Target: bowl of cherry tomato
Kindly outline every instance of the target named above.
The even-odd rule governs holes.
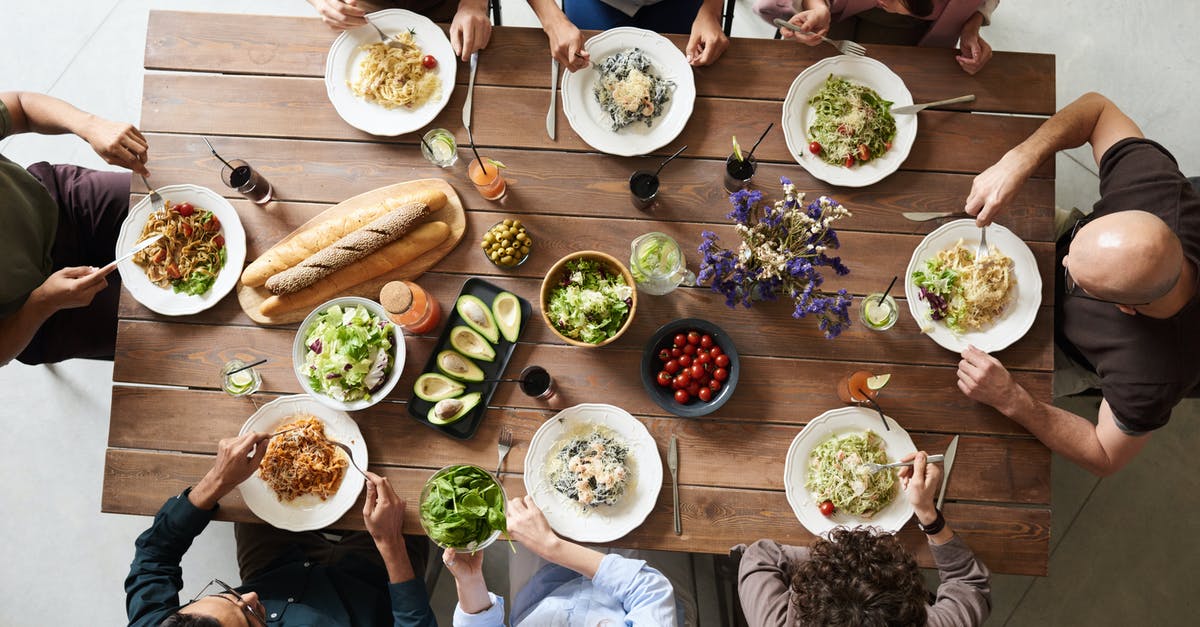
[[[702,319],[689,318],[674,321],[660,327],[649,340],[643,353],[641,368],[642,383],[647,392],[658,405],[672,414],[684,417],[704,416],[718,410],[732,395],[740,373],[738,355],[731,338],[719,327]]]

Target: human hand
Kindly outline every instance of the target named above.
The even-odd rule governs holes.
[[[308,0],[309,4],[313,6],[321,17],[322,21],[330,27],[336,30],[345,30],[366,24],[365,11],[357,6],[357,0]]]
[[[106,278],[94,268],[86,266],[65,267],[50,275],[30,296],[31,301],[43,303],[54,311],[88,306],[97,294],[107,286]]]
[[[131,124],[112,121],[92,115],[80,134],[106,163],[129,169],[144,176],[148,176],[149,172],[144,165],[148,157],[148,142],[139,130]]]
[[[901,467],[898,472],[901,487],[922,524],[932,524],[937,516],[935,503],[936,493],[940,489],[942,473],[941,468],[933,464],[927,464],[928,454],[922,450],[905,456],[900,460],[905,462],[914,461],[913,467]]]
[[[249,432],[235,437],[222,439],[218,445],[217,457],[212,467],[192,491],[189,497],[196,506],[202,509],[210,509],[216,505],[217,501],[238,485],[250,477],[259,466],[266,451],[270,433],[260,432]]]
[[[447,568],[457,580],[462,581],[483,578],[482,568],[483,556],[483,551],[467,552],[459,552],[452,548],[444,549],[442,560]]]
[[[468,614],[477,614],[490,608],[492,604],[482,572],[483,551],[469,552],[459,552],[453,549],[446,549],[443,554],[443,562],[455,578],[460,610]]]
[[[584,49],[582,32],[564,17],[559,19],[549,20],[544,29],[548,37],[551,54],[562,66],[572,72],[588,67],[590,60],[588,52]]]
[[[976,224],[981,227],[990,224],[997,215],[1007,207],[1037,164],[1030,165],[1016,148],[1005,154],[1000,160],[975,177],[965,205],[965,213],[976,216]]]
[[[973,75],[980,71],[988,62],[992,56],[992,48],[986,41],[979,36],[978,26],[972,28],[968,25],[963,31],[960,38],[961,54],[956,56],[956,60],[967,73]]]
[[[449,30],[452,47],[455,53],[463,61],[469,60],[471,54],[486,47],[489,41],[492,30],[492,25],[487,15],[488,0],[471,0],[460,3]]]
[[[523,497],[513,498],[508,501],[506,514],[508,535],[548,561],[555,561],[547,557],[559,539],[553,531],[544,515],[535,503],[531,496],[527,495]]]
[[[998,359],[973,346],[969,346],[961,353],[962,359],[958,365],[958,388],[970,399],[990,405],[1006,415],[1011,415],[1013,405],[1019,398],[1023,390],[1013,379],[1011,375]]]
[[[822,3],[815,7],[798,13],[792,16],[788,21],[809,33],[807,36],[788,29],[780,28],[781,39],[793,39],[798,42],[811,46],[815,46],[821,43],[821,37],[828,33],[831,19],[829,8]]]
[[[690,37],[685,50],[688,62],[693,66],[701,66],[708,65],[716,61],[729,45],[729,41],[722,29],[719,15],[715,16],[702,8],[694,21]]]
[[[402,535],[403,521],[406,503],[392,488],[387,478],[368,471],[366,475],[366,494],[363,511],[364,522],[367,530],[383,554],[383,547],[403,546],[404,542]]]

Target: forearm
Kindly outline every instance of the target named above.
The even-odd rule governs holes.
[[[403,537],[399,537],[394,540],[385,541],[381,542],[377,541],[376,545],[382,557],[388,573],[390,583],[401,583],[415,579],[416,576],[411,563]]]
[[[460,0],[458,6],[458,11],[469,10],[482,14],[486,16],[488,9],[488,0]]]
[[[468,614],[477,614],[490,608],[492,604],[482,573],[455,579],[459,606],[462,611]]]
[[[15,103],[15,108],[9,107],[13,120],[13,133],[34,132],[49,135],[71,133],[84,137],[87,128],[95,118],[92,114],[85,112],[62,100],[42,94],[30,92],[12,92],[3,96],[6,103]]]
[[[7,364],[17,357],[28,345],[42,325],[57,309],[44,296],[40,286],[31,294],[23,305],[12,314],[0,320],[0,366]]]
[[[1012,400],[1006,407],[997,407],[1001,412],[1028,430],[1050,449],[1098,476],[1107,476],[1119,468],[1124,462],[1118,463],[1105,449],[1097,434],[1097,427],[1085,418],[1043,402],[1035,400],[1024,388],[1017,386],[1017,392],[1012,395]]]
[[[723,0],[704,0],[697,14],[697,18],[704,17],[717,20],[719,22],[721,18],[723,7]]]
[[[537,552],[544,559],[579,573],[590,579],[594,578],[605,555],[589,548],[555,537],[546,547]]]
[[[965,22],[961,33],[967,33],[978,34],[979,30],[982,26],[985,20],[985,15],[980,12],[976,12]]]
[[[1095,93],[1089,93],[1082,96],[1049,118],[1034,134],[1010,151],[1021,157],[1026,169],[1026,177],[1043,162],[1059,151],[1080,146],[1089,141],[1106,107],[1112,104],[1104,97]]]
[[[556,23],[569,21],[564,12],[554,0],[527,0],[530,6],[544,28]]]

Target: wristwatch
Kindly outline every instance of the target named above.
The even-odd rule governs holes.
[[[927,535],[935,535],[944,529],[946,522],[941,510],[935,510],[937,513],[935,520],[928,526],[922,524],[918,518],[918,528]]]

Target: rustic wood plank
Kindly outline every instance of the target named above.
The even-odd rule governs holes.
[[[790,443],[800,429],[796,425],[752,424],[714,420],[694,421],[660,417],[641,418],[658,443],[663,460],[671,435],[677,436],[684,455],[680,471],[680,484],[733,488],[783,490],[784,463]],[[220,392],[118,386],[114,388],[109,447],[215,454],[218,440],[236,434],[255,407],[248,399],[231,397]],[[450,459],[491,468],[495,460],[495,445],[502,424],[513,429],[515,444],[504,466],[505,473],[523,473],[529,439],[554,410],[532,409],[490,409],[476,436],[467,442],[448,438],[412,422],[405,405],[387,402],[368,414],[354,414],[367,444],[369,459],[375,464],[438,469]],[[967,435],[960,440],[961,463],[955,463],[950,499],[1004,503],[1049,504],[1049,476],[1043,471],[1050,461],[1049,451],[1033,438],[1005,439]],[[918,448],[933,453],[944,451],[952,435],[911,432]],[[755,460],[755,473],[743,472],[747,460]],[[273,397],[260,394],[259,406]],[[179,430],[180,422],[192,427]]]
[[[679,158],[662,175],[663,186],[659,200],[648,213],[634,208],[629,200],[627,179],[634,170],[647,167],[646,159],[582,153],[567,159],[554,152],[492,149],[493,156],[505,163],[510,197],[500,205],[504,210],[527,214],[572,214],[578,216],[664,221],[725,222],[729,210],[728,193],[722,188],[723,160]],[[271,229],[281,217],[293,225],[295,212],[310,216],[318,212],[317,208],[292,205],[296,202],[338,203],[346,192],[357,193],[409,179],[444,178],[458,190],[467,209],[495,210],[498,204],[483,200],[472,188],[462,163],[444,170],[426,162],[414,148],[380,144],[359,145],[349,154],[344,143],[334,142],[228,137],[216,140],[222,151],[245,156],[271,180],[276,196],[287,200],[261,208],[245,204],[253,212],[242,212],[244,222],[252,216],[267,216],[273,220],[259,220],[255,228]],[[914,223],[901,217],[904,211],[962,211],[974,177],[964,174],[900,171],[877,184],[863,188],[835,187],[813,178],[797,165],[763,163],[754,184],[772,199],[781,198],[780,177],[787,177],[811,199],[827,194],[850,208],[855,216],[842,222],[841,229],[903,234],[926,234],[945,221]],[[150,133],[155,179],[167,182],[196,182],[234,199],[241,199],[217,180],[219,166],[200,137]],[[1050,179],[1032,179],[1019,190],[1010,207],[998,221],[1026,241],[1053,241],[1054,184]]]
[[[151,11],[145,59],[146,69],[323,77],[327,52],[337,34],[314,17],[277,17],[161,11]],[[949,50],[875,45],[869,47],[871,57],[881,61],[902,77],[918,102],[934,101],[968,93],[976,93],[977,101],[953,108],[1047,115],[1054,112],[1054,57],[1050,55],[996,51],[986,70],[974,76],[962,73]],[[756,99],[782,99],[796,74],[832,52],[826,48],[811,48],[787,42],[735,37],[717,64],[695,70],[697,92],[702,95],[722,95]],[[488,48],[480,58],[476,84],[548,88],[547,72],[549,52],[546,36],[540,28],[504,27],[494,29]],[[682,51],[686,46],[687,36],[667,35]],[[467,82],[466,65],[459,62],[458,83]],[[247,19],[253,19],[254,29],[246,28]],[[585,38],[596,33],[585,30]]]
[[[796,521],[782,491],[736,490],[705,487],[683,486],[680,490],[683,536],[674,536],[671,521],[673,515],[670,491],[663,489],[656,508],[639,528],[612,544],[625,547],[724,554],[732,545],[767,537],[793,545],[805,545],[814,539]],[[955,503],[947,503],[945,513],[952,526],[993,571],[1014,574],[1046,575],[1051,515],[1048,509]],[[101,511],[109,513],[152,515],[171,497],[197,482],[211,466],[213,456],[107,449]],[[415,505],[422,485],[430,474],[430,470],[371,466],[386,475],[401,497]],[[219,521],[258,522],[235,490],[224,498],[215,516]],[[906,547],[915,554],[921,566],[934,566],[923,535],[910,524],[899,534]],[[332,528],[364,529],[360,506],[355,505]],[[520,476],[504,475],[504,487],[509,497],[525,494]],[[421,533],[416,506],[406,508],[405,533]]]
[[[752,356],[741,356],[739,382],[730,402],[710,416],[758,423],[801,424],[831,408],[843,405],[834,391],[840,378],[860,368],[894,374],[880,400],[887,412],[908,429],[923,431],[1020,434],[1023,430],[991,408],[968,399],[956,388],[956,368],[952,365],[938,367]],[[218,389],[220,367],[233,357],[248,360],[264,357],[272,360],[259,368],[264,392],[298,393],[302,392],[292,368],[291,348],[296,333],[282,329],[221,327],[195,324],[167,324],[125,320],[118,324],[117,352],[123,357],[115,363],[113,381]],[[563,345],[521,344],[516,349],[510,371],[523,364],[540,364],[554,376],[560,390],[558,406],[617,399],[622,407],[636,415],[668,415],[645,394],[639,374],[641,354],[640,350],[603,349],[583,350]],[[435,346],[432,338],[406,338],[406,368],[389,400],[406,400],[411,397],[411,386]],[[1015,372],[1013,376],[1037,398],[1050,398],[1050,377],[1045,373]],[[501,386],[491,405],[544,408],[508,386]],[[757,332],[752,326],[731,331],[735,344],[740,336]]]
[[[143,131],[362,141],[415,144],[419,138],[412,133],[396,138],[376,137],[347,125],[330,105],[321,79],[183,74],[152,74],[145,76],[141,127]],[[967,173],[978,173],[1000,159],[1005,152],[1028,137],[1041,124],[1041,119],[927,110],[921,114],[920,131],[903,169]],[[563,151],[593,151],[572,129],[560,109],[557,141],[550,141],[545,132],[544,117],[529,115],[528,111],[545,111],[546,92],[524,88],[476,85],[473,105],[478,113],[472,132],[479,148],[530,148]],[[760,129],[764,120],[777,120],[781,114],[780,102],[698,97],[693,114],[678,139],[654,154],[670,154],[679,146],[688,145],[690,156],[725,159],[731,152],[728,135],[711,129]],[[467,136],[460,117],[466,90],[457,90],[431,125],[446,128],[458,138]],[[794,162],[778,124],[754,154],[761,161]],[[1053,177],[1054,160],[1047,160],[1034,175],[1040,177]]]

